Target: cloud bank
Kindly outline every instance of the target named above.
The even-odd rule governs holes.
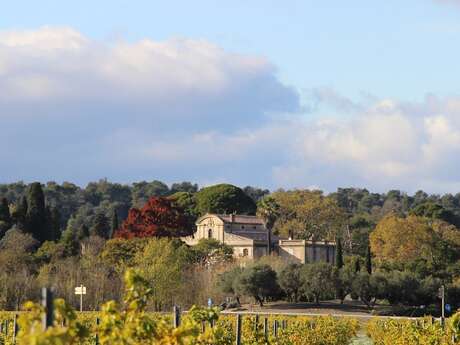
[[[460,97],[428,97],[417,103],[369,96],[362,102],[351,100],[330,88],[312,88],[301,104],[299,92],[278,80],[276,68],[265,58],[229,52],[207,41],[181,38],[159,42],[147,39],[136,42],[102,42],[93,40],[70,28],[45,28],[35,30],[0,32],[0,119],[1,123],[0,150],[0,181],[31,180],[70,180],[81,184],[103,177],[123,182],[145,179],[160,179],[170,182],[187,179],[204,184],[225,181],[243,185],[249,184],[273,188],[307,187],[313,185],[331,191],[340,186],[356,186],[379,190],[398,188],[411,192],[420,188],[433,192],[460,192]],[[304,114],[308,108],[316,114]]]

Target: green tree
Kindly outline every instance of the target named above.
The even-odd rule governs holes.
[[[373,276],[372,276],[366,272],[360,272],[353,281],[352,288],[354,294],[359,297],[362,302],[366,304],[369,308],[373,307],[379,295],[379,281]]]
[[[27,202],[28,206],[27,210],[26,227],[26,231],[32,234],[36,239],[42,243],[47,240],[53,240],[53,234],[51,230],[50,232],[45,202],[45,198],[41,184],[36,182],[29,185],[29,190]]]
[[[276,201],[280,207],[279,216],[275,224],[274,228],[279,234],[295,238],[306,239],[312,238],[321,240],[324,239],[332,239],[340,235],[346,219],[345,214],[333,198],[324,196],[320,191],[296,190],[287,192],[281,191],[273,193],[272,196]]]
[[[118,214],[115,208],[113,211],[111,225],[111,231],[108,238],[112,238],[113,234],[119,229],[119,223]]]
[[[111,227],[107,218],[104,213],[100,212],[96,214],[94,219],[94,223],[90,230],[90,234],[94,236],[98,236],[102,238],[108,239],[110,236],[111,231]]]
[[[366,255],[366,269],[368,274],[372,274],[372,256],[370,247],[369,245]]]
[[[280,214],[279,211],[280,207],[274,198],[269,196],[265,196],[259,201],[257,205],[257,213],[256,211],[257,216],[263,220],[266,228],[268,232],[268,253],[270,254],[272,250],[272,237],[273,227],[276,221]]]
[[[245,194],[243,190],[235,186],[228,184],[220,184],[208,187],[207,187],[200,190],[196,195],[197,210],[200,215],[203,215],[207,213],[228,214],[232,213],[253,215],[256,211],[256,206],[253,200]]]
[[[56,207],[51,208],[47,207],[46,208],[46,213],[47,215],[49,236],[48,240],[53,241],[55,241],[59,239],[61,235],[61,215],[58,208]]]
[[[239,306],[240,304],[240,296],[237,289],[237,284],[239,277],[243,270],[242,268],[237,266],[229,270],[219,274],[218,278],[216,282],[217,287],[221,292],[225,294],[229,294],[233,295]]]
[[[76,238],[80,241],[84,239],[89,237],[90,236],[90,232],[88,227],[84,224],[76,231]]]
[[[336,256],[336,265],[337,269],[341,269],[344,265],[343,254],[342,242],[341,238],[337,238],[337,246],[336,251],[337,249]]]
[[[2,198],[0,202],[0,239],[4,236],[5,232],[12,226],[11,214],[10,213],[8,200],[6,198]]]
[[[238,277],[236,282],[235,289],[239,294],[246,296],[253,297],[260,306],[263,306],[263,302],[268,298],[277,296],[280,290],[277,281],[277,273],[268,265],[254,265],[244,269]]]
[[[333,297],[336,291],[335,278],[336,273],[334,268],[331,264],[320,262],[319,263],[305,264],[301,271],[302,281],[302,292],[308,297],[314,299],[315,303],[318,305],[321,299],[328,299]]]
[[[233,248],[218,241],[214,239],[200,239],[198,243],[191,248],[194,257],[194,261],[204,266],[208,267],[213,265],[227,262],[231,262],[233,259]]]
[[[302,266],[299,264],[291,263],[282,270],[279,275],[279,282],[280,286],[283,290],[290,301],[297,302],[300,296],[302,285],[302,279],[301,272]]]
[[[63,256],[66,257],[78,255],[80,252],[80,243],[75,232],[70,228],[69,228],[64,231],[63,231],[62,235],[60,239],[60,242],[63,247]]]
[[[105,263],[112,267],[116,268],[118,272],[123,272],[126,268],[135,266],[135,259],[137,254],[143,251],[145,246],[147,245],[148,241],[144,239],[135,238],[127,240],[120,238],[114,238],[116,239],[111,239],[105,242],[101,257]]]
[[[175,304],[180,303],[179,298],[182,294],[185,288],[185,275],[184,273],[188,266],[185,255],[181,252],[188,249],[183,243],[179,248],[180,243],[172,241],[166,238],[159,239],[150,239],[147,243],[142,251],[138,252],[135,258],[135,263],[144,277],[156,287],[153,290],[153,295],[154,307],[156,311],[169,310]]]
[[[18,228],[25,231],[26,230],[27,222],[27,215],[28,205],[27,198],[25,195],[18,199],[14,207],[11,215],[12,217],[13,222],[15,223]]]

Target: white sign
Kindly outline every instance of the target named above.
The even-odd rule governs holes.
[[[75,287],[75,294],[78,295],[86,295],[86,287],[82,286],[78,286],[80,287]]]

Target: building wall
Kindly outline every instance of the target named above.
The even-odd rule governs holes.
[[[306,252],[305,241],[301,240],[281,240],[279,244],[279,255],[284,258],[299,263],[305,263],[305,254]]]
[[[279,247],[279,255],[286,258],[294,261],[300,263],[327,262],[333,264],[335,261],[335,243],[326,243],[322,242],[318,243],[313,243],[303,240],[280,240]]]

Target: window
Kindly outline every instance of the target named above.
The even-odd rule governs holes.
[[[243,225],[242,224],[241,229],[245,229],[245,226]]]
[[[244,249],[243,250],[243,256],[245,257],[249,255],[248,249],[246,248]]]
[[[208,237],[210,240],[213,236],[212,233],[212,229],[208,229]]]

